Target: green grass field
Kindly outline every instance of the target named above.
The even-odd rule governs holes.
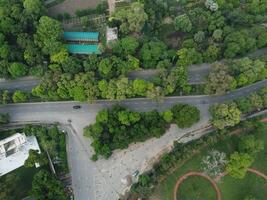
[[[201,177],[189,177],[182,183],[177,194],[177,199],[188,200],[212,200],[216,199],[217,194],[216,193],[212,188],[211,184],[208,181]]]
[[[194,156],[187,162],[173,173],[167,176],[167,178],[156,187],[154,196],[160,197],[160,199],[165,200],[173,200],[173,192],[175,184],[179,177],[189,171],[202,171],[200,163],[202,159],[211,149],[215,149],[224,152],[228,154],[236,150],[237,146],[240,136],[232,136],[232,137],[220,142],[216,143],[215,145],[209,146],[204,149],[198,154]],[[246,196],[251,195],[257,198],[257,200],[266,200],[267,194],[267,182],[261,178],[253,174],[248,173],[245,178],[241,180],[237,180],[228,176],[222,178],[218,184],[221,191],[223,200],[243,200]],[[182,200],[197,200],[203,198],[199,194],[204,194],[208,195],[204,200],[216,199],[216,195],[213,199],[212,194],[216,193],[210,185],[205,187],[201,184],[197,185],[200,180],[196,180],[191,177],[183,183],[181,189],[178,193],[178,197],[180,196]],[[252,167],[257,169],[266,174],[267,174],[267,124],[263,124],[261,128],[252,132],[256,137],[264,141],[265,145],[265,149],[259,153],[258,153],[254,163],[253,163]],[[204,191],[200,191],[202,188]]]
[[[39,168],[29,168],[21,167],[5,175],[0,178],[0,182],[2,186],[11,183],[11,186],[9,186],[7,191],[6,189],[1,187],[0,192],[4,192],[1,190],[3,189],[5,193],[6,191],[7,196],[5,200],[18,200],[24,198],[29,195],[32,186],[32,182],[34,175],[41,169]]]

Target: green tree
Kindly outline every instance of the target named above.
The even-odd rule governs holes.
[[[33,196],[36,200],[56,200],[54,199],[61,200],[66,200],[67,198],[62,185],[61,182],[56,179],[53,175],[48,172],[44,170],[41,170],[37,173],[36,173],[33,179],[32,186],[32,190],[31,192]]]
[[[140,32],[148,18],[148,17],[144,10],[144,6],[142,3],[138,2],[135,2],[131,4],[130,8],[126,9],[120,9],[113,14],[113,19],[119,20],[121,23],[120,27],[120,31],[125,34],[127,34],[130,32]]]
[[[190,65],[193,64],[201,63],[202,61],[202,57],[201,53],[200,53],[194,48],[183,48],[177,51],[177,53],[179,60],[177,61],[177,65],[181,66],[185,66],[185,67]]]
[[[150,41],[152,42],[144,43],[140,51],[141,62],[142,61],[144,68],[155,68],[158,62],[159,61],[167,57],[168,55],[166,54],[167,48],[167,47],[163,42],[159,41]]]
[[[235,79],[231,76],[227,67],[227,66],[224,65],[219,63],[216,63],[213,67],[213,68],[209,75],[208,76],[207,82],[205,86],[204,92],[207,94],[212,94],[221,95],[225,93],[226,91],[235,89],[236,87],[236,83]]]
[[[249,100],[254,111],[255,110],[259,110],[263,108],[263,102],[261,96],[256,93],[254,93],[249,96]]]
[[[211,123],[212,121],[213,126],[219,129],[223,129],[228,126],[233,126],[239,123],[241,119],[241,111],[238,109],[236,104],[234,103],[231,103],[227,104],[216,104],[211,107],[210,110],[212,117]]]
[[[248,196],[243,199],[245,200],[258,200],[258,199],[252,196]]]
[[[204,41],[205,37],[205,33],[202,31],[198,31],[194,36],[194,38],[195,42],[200,43]]]
[[[192,28],[192,24],[189,18],[186,14],[182,14],[184,15],[180,15],[175,18],[175,23],[174,21],[175,29],[178,30],[185,32],[190,32]]]
[[[133,91],[135,95],[141,96],[145,96],[147,91],[148,85],[147,87],[148,83],[144,80],[140,79],[135,79],[133,82]]]
[[[253,159],[249,154],[243,153],[234,152],[234,153],[230,155],[230,157],[229,161],[226,166],[226,170],[229,174],[231,176],[235,178],[242,179],[245,177],[247,170],[251,165],[253,163]]]
[[[9,120],[10,118],[8,113],[3,114],[2,112],[0,115],[0,124],[5,124],[9,123]]]
[[[45,10],[43,5],[42,2],[43,1],[37,0],[24,0],[23,3],[23,5],[25,9],[26,13],[30,14],[41,15],[44,10]]]
[[[28,100],[28,95],[25,93],[21,91],[18,91],[18,90],[14,92],[12,98],[12,99],[14,103],[27,102]]]
[[[203,58],[205,62],[211,63],[217,60],[220,56],[221,49],[218,46],[214,45],[210,45],[203,54]]]
[[[223,31],[220,29],[216,29],[216,31],[215,29],[212,35],[212,37],[215,39],[213,40],[220,41],[222,39]]]
[[[249,135],[242,138],[238,145],[238,148],[240,152],[249,154],[253,157],[255,157],[256,153],[257,153],[264,149],[264,142],[262,140],[256,139],[254,135]]]
[[[29,156],[26,161],[25,159],[24,166],[29,168],[34,167],[36,163],[40,165],[40,166],[47,165],[48,163],[48,161],[46,155],[42,153],[38,153],[40,152],[38,150],[34,150],[30,149],[29,152]]]
[[[61,41],[63,36],[63,31],[60,22],[47,16],[42,16],[39,21],[39,22],[37,26],[37,30],[34,39],[35,43],[40,47],[45,54],[53,55],[59,53],[64,47]]]
[[[137,49],[139,45],[139,44],[138,40],[134,37],[130,36],[123,38],[115,43],[113,44],[112,48],[113,52],[117,53],[119,56],[124,55],[133,55],[135,54]]]
[[[66,48],[62,48],[58,53],[52,55],[51,57],[51,61],[57,63],[61,64],[65,62],[68,57],[68,53]]]
[[[96,117],[96,122],[103,123],[103,122],[106,123],[108,122],[108,109],[101,109],[103,110],[99,111]]]
[[[22,77],[20,76],[25,76],[27,74],[28,70],[26,66],[27,65],[23,65],[25,64],[14,62],[16,63],[12,63],[8,68],[8,71],[11,75],[13,78]]]
[[[186,128],[190,127],[194,124],[198,122],[200,118],[200,112],[196,107],[185,104],[177,104],[171,108],[172,114],[173,112],[173,120],[177,125],[180,128]]]
[[[163,118],[167,123],[171,123],[173,120],[173,114],[171,110],[165,110],[162,114]]]

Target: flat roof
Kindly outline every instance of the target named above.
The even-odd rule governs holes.
[[[76,41],[82,40],[84,41],[91,40],[98,41],[99,36],[99,32],[64,32],[64,38],[65,40]]]
[[[67,44],[67,48],[69,53],[78,54],[100,54],[99,45],[94,45],[78,44]]]
[[[27,142],[25,143],[21,146],[20,147],[18,151],[5,158],[0,159],[0,177],[20,167],[24,165],[25,159],[26,161],[29,156],[29,150],[31,149],[40,151],[39,145],[35,136],[31,136],[27,137]]]

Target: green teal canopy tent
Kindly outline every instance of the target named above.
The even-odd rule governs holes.
[[[69,53],[78,54],[99,54],[101,53],[99,47],[99,45],[94,45],[78,44],[68,44],[67,47]]]

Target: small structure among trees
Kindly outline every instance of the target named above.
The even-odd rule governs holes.
[[[99,33],[97,32],[64,32],[64,39],[70,43],[68,44],[67,45],[67,49],[69,53],[78,54],[100,54],[99,45],[95,43],[98,43],[99,41]]]
[[[29,150],[35,150],[39,152],[40,152],[40,149],[37,140],[35,136],[31,136],[27,137],[24,133],[17,133],[0,141],[0,176],[1,176],[10,172],[24,165],[25,160],[29,157]],[[34,166],[38,167],[38,164]]]

